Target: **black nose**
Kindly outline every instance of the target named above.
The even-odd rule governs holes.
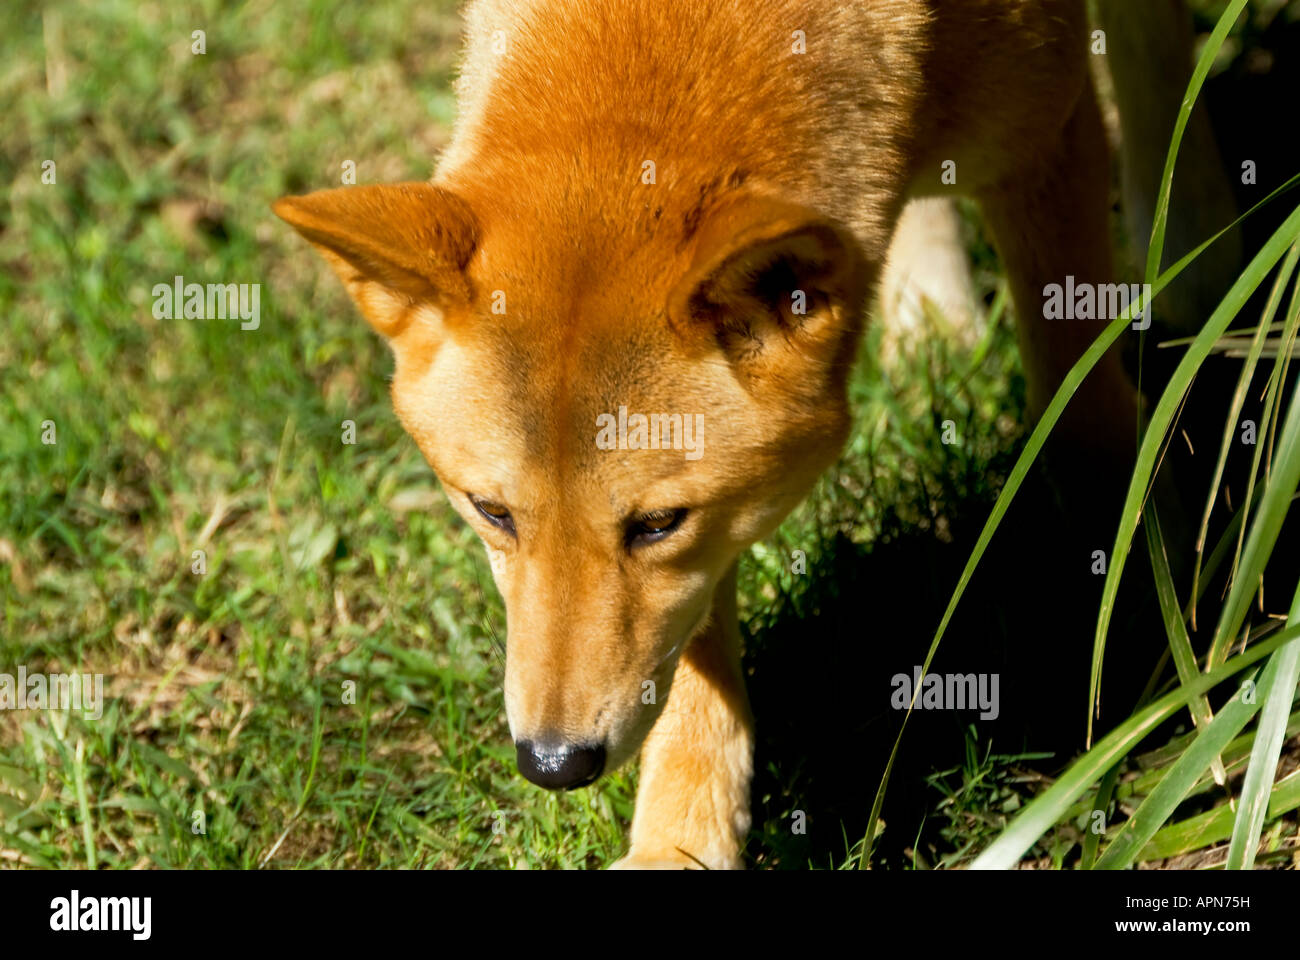
[[[535,784],[551,790],[574,789],[588,785],[597,779],[603,770],[605,761],[604,745],[539,743],[522,740],[517,742],[517,765],[522,775]]]

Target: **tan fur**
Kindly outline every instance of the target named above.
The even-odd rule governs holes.
[[[912,356],[923,348],[928,335],[939,335],[963,349],[973,349],[987,326],[980,312],[966,244],[962,235],[960,214],[954,201],[946,196],[918,197],[907,204],[900,215],[880,280],[877,322],[884,326],[878,359],[883,369],[890,370],[900,358]]]
[[[395,354],[394,409],[440,477],[449,499],[483,538],[508,615],[505,699],[514,738],[603,743],[611,768],[642,751],[642,784],[626,866],[737,866],[747,826],[752,730],[740,669],[734,593],[737,557],[778,524],[838,454],[850,424],[844,388],[864,312],[901,207],[909,197],[940,192],[941,163],[956,160],[959,188],[982,200],[1011,270],[1033,402],[1039,409],[1099,324],[1041,322],[1041,287],[1066,275],[1104,281],[1109,270],[1104,173],[1106,158],[1086,69],[1083,6],[1074,0],[481,0],[471,5],[459,124],[432,185],[347,188],[278,201],[275,210],[319,247]],[[632,411],[704,415],[703,456],[691,462],[674,450],[597,450],[596,418],[623,405]],[[1082,392],[1091,411],[1068,422],[1083,446],[1122,457],[1128,431],[1094,427],[1094,419],[1132,418],[1133,392],[1110,357]],[[628,548],[627,522],[650,511],[689,508],[681,527],[661,541]],[[484,520],[468,494],[508,507],[516,537]],[[792,54],[793,31],[806,32],[807,53]],[[795,289],[807,296],[806,314],[791,307]]]

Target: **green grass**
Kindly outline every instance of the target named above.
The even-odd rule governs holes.
[[[601,863],[618,855],[631,787],[619,778],[601,792],[559,797],[524,789],[515,773],[500,695],[502,612],[478,544],[450,508],[387,404],[388,355],[310,254],[268,212],[271,198],[337,180],[343,160],[355,160],[361,179],[424,178],[446,136],[452,103],[448,85],[461,25],[452,10],[419,3],[381,13],[321,2],[299,9],[120,3],[3,11],[5,179],[15,185],[0,242],[0,308],[12,321],[0,352],[0,538],[4,545],[2,665],[105,672],[112,704],[100,722],[28,712],[0,714],[0,850],[25,862],[60,865],[256,866],[273,850],[276,865],[428,866]],[[150,288],[179,273],[189,280],[262,283],[262,328],[243,332],[236,322],[153,319]],[[189,53],[193,28],[207,29],[207,55]],[[57,184],[40,183],[41,160],[56,160]],[[41,422],[56,422],[57,445],[41,444]],[[356,421],[356,445],[341,443],[343,420]],[[206,551],[206,574],[191,573],[197,549]],[[207,834],[192,833],[194,812],[204,812]],[[355,704],[343,704],[345,682],[356,682]]]
[[[1234,319],[1285,256],[1259,327],[1270,329],[1280,292],[1290,282],[1300,251],[1300,210],[1298,206],[1256,253],[1183,354],[1141,434],[1140,447],[1119,522],[1098,614],[1089,692],[1088,743],[1091,747],[1105,651],[1122,574],[1139,522],[1148,522],[1147,536],[1173,659],[1180,662],[1180,687],[1134,713],[1102,739],[1048,790],[1035,799],[971,866],[992,868],[1013,866],[1094,785],[1099,798],[1092,808],[1104,815],[1112,775],[1132,748],[1182,706],[1191,705],[1202,729],[1123,826],[1111,831],[1110,841],[1096,867],[1129,867],[1207,771],[1221,782],[1224,776],[1220,752],[1264,703],[1240,794],[1225,865],[1232,870],[1254,865],[1262,843],[1266,854],[1276,847],[1277,831],[1265,838],[1264,825],[1297,806],[1293,778],[1281,776],[1280,747],[1287,734],[1300,664],[1300,585],[1280,634],[1260,643],[1261,632],[1278,624],[1266,622],[1253,630],[1246,619],[1256,599],[1264,613],[1264,578],[1300,483],[1300,387],[1286,384],[1290,349],[1278,350],[1265,404],[1264,417],[1280,415],[1281,392],[1290,392],[1289,408],[1276,450],[1270,441],[1262,496],[1252,517],[1249,513],[1263,446],[1256,444],[1233,565],[1218,623],[1209,642],[1202,674],[1188,657],[1188,639],[1155,509],[1162,496],[1156,482],[1173,427],[1196,377]],[[1231,0],[1199,57],[1174,130],[1160,189],[1145,276],[1154,297],[1215,238],[1162,272],[1163,241],[1176,157],[1189,112],[1228,33],[1246,7],[1247,0]],[[974,567],[1016,492],[1020,480],[1079,382],[1127,323],[1128,311],[1113,323],[1071,371],[1031,437],[952,598],[931,650],[932,656]],[[1213,720],[1203,695],[1268,654],[1263,671],[1246,680],[1248,688],[1258,680],[1258,696],[1232,691]],[[1240,405],[1232,404],[1208,504],[1214,503]],[[1293,343],[1300,312],[1300,282],[1292,295],[1285,341]],[[1253,350],[1238,383],[1238,395],[1249,380],[1259,350]],[[1239,635],[1244,652],[1224,663]],[[1201,834],[1183,852],[1200,848],[1207,838]],[[1084,857],[1090,862],[1097,847],[1089,840]]]
[[[388,405],[389,357],[323,265],[267,209],[276,196],[338,184],[344,162],[355,161],[358,182],[425,178],[448,136],[460,22],[451,3],[229,5],[109,1],[0,8],[0,178],[11,186],[0,226],[0,471],[0,670],[103,672],[109,701],[100,720],[52,711],[0,712],[0,863],[66,867],[597,867],[621,857],[635,790],[635,768],[574,794],[547,794],[517,776],[502,703],[504,616],[480,544],[451,508]],[[822,630],[822,612],[844,601],[864,605],[835,570],[907,565],[908,576],[945,596],[1023,445],[1024,392],[1009,317],[1002,311],[970,354],[937,343],[887,370],[875,362],[880,332],[869,333],[851,390],[857,426],[841,462],[775,535],[741,560],[741,607],[756,694],[780,680],[780,640],[792,631]],[[892,834],[913,868],[962,865],[987,846],[1068,758],[1030,754],[954,724],[937,734],[955,763],[913,749],[926,818],[916,837]],[[757,867],[857,866],[871,797],[844,800],[841,822],[811,821],[829,841],[812,851],[789,831],[790,812],[834,791],[776,732],[764,742],[749,857]],[[150,289],[180,274],[191,282],[261,283],[261,328],[242,332],[237,321],[155,320]],[[876,630],[930,637],[943,601],[897,615],[858,612]],[[1077,855],[1078,832],[1066,823],[1034,849],[1058,867]],[[976,236],[977,282],[990,302],[1001,285],[988,246]],[[1239,777],[1249,745],[1223,748],[1224,765]],[[805,550],[812,576],[791,572],[792,551]],[[194,29],[206,30],[206,55],[190,54]],[[954,421],[961,443],[940,442],[943,421]],[[1281,849],[1295,828],[1272,818]],[[41,183],[45,160],[55,161],[57,183]],[[356,444],[342,443],[343,420],[355,422]],[[43,422],[54,421],[57,443],[42,443]],[[884,763],[863,772],[874,791]],[[193,573],[196,550],[205,551],[206,572]]]

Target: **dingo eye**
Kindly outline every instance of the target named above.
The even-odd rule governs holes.
[[[508,509],[500,504],[468,494],[470,501],[481,515],[495,526],[515,537],[516,533],[513,519]]]
[[[626,541],[629,547],[633,547],[658,541],[664,539],[680,526],[688,511],[683,509],[657,511],[637,517],[628,523],[626,533]]]

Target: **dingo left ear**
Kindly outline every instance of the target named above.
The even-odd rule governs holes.
[[[477,243],[478,226],[468,206],[453,193],[424,182],[347,187],[282,198],[272,205],[273,211],[314,244],[331,265],[370,324],[385,337],[394,338],[406,327],[414,303],[427,303],[442,307],[469,301],[471,292],[463,271]]]
[[[803,207],[761,197],[743,196],[727,201],[704,222],[697,236],[693,264],[671,293],[668,309],[673,324],[682,331],[710,331],[735,364],[756,375],[786,361],[776,359],[784,347],[796,347],[801,354],[831,363],[840,362],[842,352],[853,347],[859,327],[866,284],[861,253],[854,237],[845,229]]]

